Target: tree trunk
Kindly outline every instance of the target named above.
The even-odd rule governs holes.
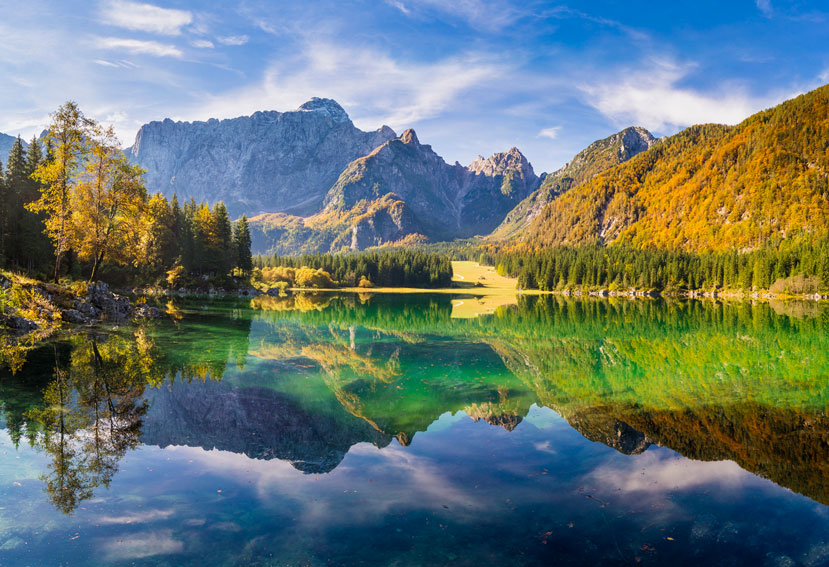
[[[96,257],[93,265],[91,274],[89,279],[89,283],[93,282],[100,266],[102,264],[104,257],[104,251],[101,251]]]
[[[57,251],[56,256],[54,275],[54,282],[56,285],[59,281],[60,265],[61,264],[62,252],[58,252]]]

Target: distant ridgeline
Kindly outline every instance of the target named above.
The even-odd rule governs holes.
[[[422,248],[499,262],[504,272],[520,277],[522,287],[553,289],[571,285],[606,286],[767,288],[780,280],[791,280],[783,287],[808,291],[827,291],[826,244],[829,226],[829,86],[825,86],[730,126],[706,124],[658,140],[643,128],[631,127],[588,146],[557,172],[538,175],[516,147],[466,165],[447,163],[409,129],[399,136],[386,126],[372,132],[359,131],[336,101],[315,98],[290,112],[263,112],[230,120],[185,123],[168,120],[143,125],[127,154],[132,162],[146,168],[147,194],[177,195],[181,202],[225,202],[230,219],[246,214],[250,217],[251,248],[254,253],[288,255],[348,252],[388,246]],[[21,239],[5,253],[15,266],[34,255],[41,265],[51,255],[36,219],[30,218],[32,227],[13,227],[19,215],[10,213],[3,227],[5,242]],[[37,197],[38,188],[27,176],[39,155],[25,160],[21,143],[8,163],[3,183],[8,212]]]

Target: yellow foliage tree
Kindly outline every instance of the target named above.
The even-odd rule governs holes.
[[[71,188],[70,197],[72,236],[71,241],[81,260],[93,262],[89,281],[93,281],[105,258],[109,257],[121,264],[137,264],[146,257],[141,251],[142,236],[146,233],[144,213],[147,202],[147,194],[142,180],[143,170],[139,167],[130,164],[120,149],[120,144],[111,126],[105,129],[95,124],[88,143],[90,147],[84,170],[77,183]]]
[[[41,194],[38,200],[25,205],[30,211],[46,213],[45,218],[46,233],[52,241],[55,248],[55,260],[54,279],[56,283],[59,279],[61,263],[65,255],[71,250],[72,240],[71,220],[72,214],[70,195],[87,153],[89,134],[94,122],[86,118],[76,103],[70,101],[61,106],[52,116],[52,121],[46,135],[46,144],[51,150],[44,161],[35,170],[32,177],[41,183]]]

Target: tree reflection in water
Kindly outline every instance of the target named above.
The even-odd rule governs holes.
[[[61,361],[56,347],[54,377],[44,390],[44,406],[29,411],[29,419],[36,423],[38,431],[33,437],[35,445],[50,456],[48,471],[41,478],[45,483],[45,490],[56,507],[67,514],[71,514],[82,501],[91,497],[95,488],[101,486],[108,487],[117,470],[120,459],[139,444],[142,420],[147,410],[147,403],[142,398],[146,384],[144,369],[151,353],[141,348],[141,341],[118,336],[101,337],[89,336],[74,338],[71,359],[68,365]]]

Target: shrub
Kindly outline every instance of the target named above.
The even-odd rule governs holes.
[[[820,288],[820,279],[816,276],[806,276],[802,273],[788,278],[782,278],[778,279],[770,286],[769,291],[777,294],[781,293],[798,294],[814,293]]]

